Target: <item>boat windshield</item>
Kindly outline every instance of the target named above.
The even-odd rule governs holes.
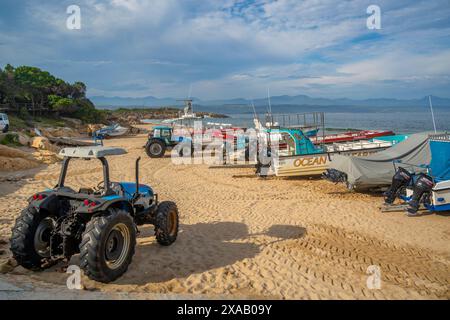
[[[282,132],[281,135],[279,143],[279,149],[280,155],[284,155],[288,156],[295,155],[296,153],[296,144],[294,139],[292,135],[286,132]]]
[[[301,130],[307,138],[312,138],[320,140],[325,135],[324,112],[309,112],[311,113],[289,114],[266,114],[265,121],[265,126],[270,129],[278,129],[297,130]]]

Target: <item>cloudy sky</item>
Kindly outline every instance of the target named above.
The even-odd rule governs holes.
[[[192,96],[207,99],[266,96],[268,86],[272,95],[305,94],[315,97],[375,98],[379,97],[416,98],[431,94],[450,98],[450,0],[353,0],[280,0],[276,1],[250,0],[66,0],[40,1],[0,0],[0,66],[10,63],[14,65],[35,65],[69,81],[83,80],[88,86],[88,95],[140,97],[150,95],[161,97],[186,97],[191,90]],[[381,30],[369,30],[366,25],[368,5],[377,4],[381,10]],[[68,5],[78,5],[81,10],[81,30],[69,30],[65,23],[69,16],[66,12]]]

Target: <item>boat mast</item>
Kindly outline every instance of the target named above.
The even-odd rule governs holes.
[[[437,133],[436,125],[435,120],[433,109],[431,98],[431,95],[429,95],[429,102],[432,118],[433,122],[434,132]]]
[[[268,86],[267,90],[268,96],[269,109],[269,113],[272,115],[271,101],[270,96],[270,90]]]

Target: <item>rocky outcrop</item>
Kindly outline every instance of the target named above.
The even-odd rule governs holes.
[[[89,136],[93,136],[94,132],[95,132],[101,129],[104,125],[102,124],[87,124],[85,128],[85,133],[89,134],[87,135]]]
[[[81,136],[79,131],[72,128],[66,127],[59,127],[53,128],[49,127],[41,128],[42,127],[38,128],[42,135],[46,137],[77,137]]]
[[[30,146],[36,149],[41,150],[52,151],[50,152],[58,153],[60,150],[60,148],[50,142],[48,138],[39,136],[31,139]]]
[[[41,164],[31,153],[26,152],[19,149],[8,147],[9,146],[0,145],[0,171],[13,171],[29,169],[37,167]]]

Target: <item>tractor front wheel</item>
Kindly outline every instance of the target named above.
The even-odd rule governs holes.
[[[175,241],[177,237],[179,225],[179,218],[178,209],[175,203],[170,201],[160,202],[156,215],[155,234],[157,241],[160,245],[167,246],[171,245]]]
[[[148,156],[152,158],[160,158],[164,156],[166,149],[166,147],[165,143],[159,140],[150,140],[147,144],[145,149]]]
[[[16,261],[22,266],[27,269],[34,270],[38,270],[43,269],[43,263],[45,259],[50,258],[50,237],[52,232],[56,225],[55,219],[44,211],[39,211],[33,207],[30,206],[22,211],[16,221],[15,225],[12,230],[11,241],[11,251]]]
[[[108,283],[115,280],[126,272],[134,254],[136,241],[136,229],[132,218],[126,211],[118,209],[110,209],[106,215],[95,217],[87,224],[80,246],[80,264],[88,277],[99,282]]]

